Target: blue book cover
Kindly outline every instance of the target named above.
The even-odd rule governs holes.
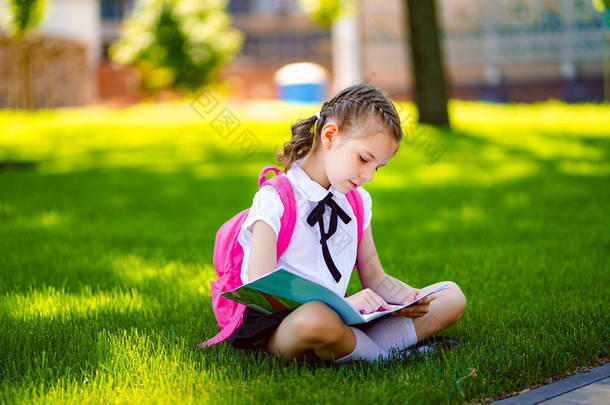
[[[223,292],[222,296],[250,307],[255,310],[267,314],[294,309],[304,303],[312,301],[319,301],[323,302],[335,310],[342,318],[345,323],[349,325],[364,323],[411,305],[431,294],[449,287],[447,284],[442,285],[406,305],[391,305],[394,309],[365,314],[361,314],[347,302],[345,298],[325,287],[292,273],[283,267],[276,270],[235,289]]]

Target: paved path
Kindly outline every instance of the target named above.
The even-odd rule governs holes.
[[[582,404],[593,405],[610,405],[610,363],[609,363],[583,373],[577,374],[555,382],[512,397],[506,398],[495,402],[492,404],[505,405],[528,405],[533,404],[556,405],[578,405]]]

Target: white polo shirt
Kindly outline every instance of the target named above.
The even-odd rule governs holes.
[[[300,166],[302,159],[293,163],[286,174],[293,188],[297,211],[295,227],[291,242],[279,260],[276,269],[283,267],[330,289],[344,297],[357,256],[357,219],[344,193],[337,190],[331,185],[328,190],[310,178]],[[248,271],[252,233],[252,225],[259,219],[265,221],[274,231],[277,239],[279,232],[283,208],[280,197],[272,186],[266,185],[258,190],[253,198],[253,202],[248,215],[241,227],[238,240],[244,251],[244,258],[241,269],[241,279],[244,284],[249,280]],[[334,263],[342,276],[339,282],[335,281],[327,266],[323,256],[319,226],[316,222],[312,228],[307,222],[307,217],[315,206],[329,193],[333,193],[333,199],[352,219],[347,225],[338,217],[337,231],[326,241]],[[364,188],[358,186],[357,191],[362,195],[364,214],[363,231],[369,227],[372,215],[372,203],[370,195]],[[330,223],[331,209],[327,204],[323,218],[325,232],[327,232]]]

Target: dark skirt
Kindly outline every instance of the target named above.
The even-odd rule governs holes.
[[[247,307],[244,313],[242,323],[229,337],[229,342],[234,348],[248,350],[265,350],[268,342],[271,336],[284,318],[290,314],[293,310],[278,312],[267,315]]]

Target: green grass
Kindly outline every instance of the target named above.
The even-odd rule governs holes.
[[[211,306],[209,281],[215,277],[212,261],[214,236],[220,224],[251,204],[261,167],[273,163],[273,148],[288,140],[291,120],[316,112],[317,106],[285,106],[269,102],[229,107],[261,143],[260,149],[247,158],[240,147],[212,132],[209,117],[200,117],[186,104],[139,106],[125,110],[75,109],[32,112],[0,111],[0,303],[0,402],[15,403],[113,402],[120,403],[257,403],[268,400],[295,403],[447,403],[486,402],[566,375],[610,358],[610,306],[608,301],[610,233],[610,107],[606,105],[500,105],[452,101],[450,110],[455,129],[450,132],[424,127],[423,136],[443,141],[447,150],[435,164],[429,164],[423,149],[405,142],[398,153],[367,187],[373,197],[373,232],[384,269],[417,288],[446,279],[459,283],[469,302],[460,321],[444,332],[464,342],[459,348],[380,366],[359,363],[327,368],[283,362],[264,354],[238,351],[223,343],[199,352],[194,346],[218,331]],[[357,292],[359,283],[354,273],[347,293]]]

